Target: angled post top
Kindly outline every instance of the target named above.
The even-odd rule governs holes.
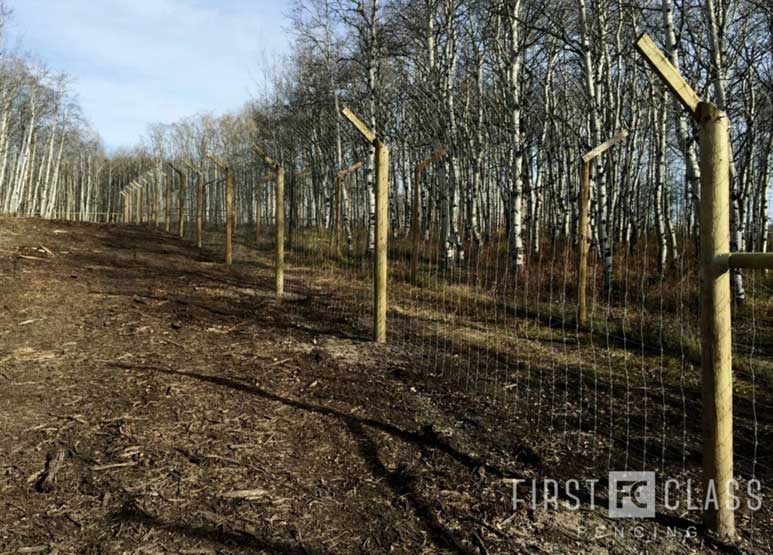
[[[229,166],[223,161],[217,157],[210,153],[206,153],[206,158],[210,160],[217,166],[221,169],[225,171],[229,170]]]
[[[665,84],[677,98],[687,111],[695,117],[698,105],[702,101],[694,90],[684,79],[678,71],[660,50],[649,35],[645,33],[639,37],[636,43],[636,48]]]
[[[356,115],[347,107],[343,107],[341,110],[341,114],[353,125],[366,141],[374,145],[377,139],[376,133],[372,130]]]
[[[626,139],[629,133],[627,130],[622,130],[605,142],[597,146],[582,156],[583,162],[589,162],[609,149],[613,146],[622,142]]]
[[[259,157],[263,159],[265,163],[271,167],[276,171],[279,169],[279,164],[264,151],[256,144],[252,144],[252,149]]]

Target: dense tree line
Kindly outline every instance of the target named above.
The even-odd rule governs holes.
[[[98,137],[82,119],[80,108],[72,96],[68,76],[47,69],[30,57],[0,48],[0,212],[44,217],[107,221],[118,208],[120,174],[133,171],[134,155],[113,162],[107,159]],[[0,34],[11,13],[0,3]]]
[[[374,153],[339,115],[342,105],[350,106],[391,147],[390,224],[395,237],[408,234],[413,211],[419,211],[422,237],[437,241],[444,263],[462,260],[471,246],[506,240],[513,269],[523,268],[543,249],[576,243],[580,155],[624,128],[630,132],[627,141],[595,161],[591,169],[592,237],[607,282],[615,280],[615,257],[642,244],[657,245],[657,268],[662,274],[693,249],[698,231],[699,169],[695,125],[634,51],[635,38],[647,31],[703,98],[726,110],[732,123],[732,248],[767,251],[773,131],[773,7],[765,0],[656,0],[635,3],[609,0],[297,0],[290,18],[294,42],[291,57],[278,63],[268,95],[249,101],[241,111],[221,117],[200,114],[174,124],[152,126],[141,147],[107,161],[68,108],[63,86],[19,60],[4,56],[3,114],[0,123],[0,196],[4,210],[52,215],[65,205],[74,211],[112,210],[118,200],[112,187],[94,189],[94,184],[137,179],[156,195],[182,178],[166,162],[205,182],[207,220],[223,221],[223,179],[205,157],[208,152],[228,161],[235,174],[237,223],[272,219],[271,187],[260,185],[266,168],[249,148],[257,142],[287,168],[290,182],[286,190],[289,232],[299,226],[334,227],[337,172],[363,160],[364,172],[353,174],[344,187],[342,220],[350,246],[353,229],[369,229],[365,249],[372,249]],[[416,181],[412,167],[442,147],[449,152]],[[193,203],[193,195],[169,197],[169,202]],[[736,294],[744,296],[741,275],[734,276]],[[421,200],[414,207],[415,187]]]

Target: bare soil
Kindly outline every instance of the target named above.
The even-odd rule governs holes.
[[[665,515],[646,523],[644,537],[610,532],[622,524],[608,520],[605,506],[593,509],[585,499],[579,511],[571,511],[566,498],[554,510],[513,509],[511,479],[571,476],[577,462],[548,438],[530,437],[502,404],[484,396],[465,392],[454,380],[428,375],[408,340],[381,347],[370,342],[360,323],[336,307],[346,302],[345,286],[338,292],[314,283],[299,265],[288,273],[288,299],[275,301],[270,254],[245,244],[237,245],[233,267],[225,267],[217,250],[198,251],[190,242],[147,228],[0,218],[0,553],[183,554],[233,553],[312,554],[696,553],[756,550],[745,537],[738,548],[665,534],[670,525],[697,526],[696,521]],[[769,526],[769,515],[756,524],[759,535]]]

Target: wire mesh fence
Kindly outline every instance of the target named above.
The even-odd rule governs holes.
[[[589,490],[604,499],[612,493],[604,488],[607,471],[653,471],[669,480],[658,482],[657,501],[659,514],[697,519],[705,493],[701,488],[702,424],[699,274],[695,241],[685,228],[679,231],[681,256],[661,272],[657,265],[657,242],[645,234],[636,249],[623,249],[615,255],[612,288],[607,288],[598,249],[590,250],[588,281],[588,324],[580,325],[577,316],[577,246],[570,237],[549,234],[538,244],[530,245],[523,268],[513,270],[509,237],[504,228],[495,230],[487,241],[465,240],[460,254],[449,261],[434,227],[420,238],[416,275],[411,270],[413,243],[409,232],[390,229],[389,248],[388,356],[404,357],[409,363],[411,378],[473,401],[484,412],[493,411],[530,446],[530,454],[513,451],[512,457],[533,457],[535,479],[577,480],[586,484],[601,480]],[[733,305],[734,393],[734,446],[736,485],[741,499],[736,518],[743,533],[760,545],[767,545],[767,538],[755,533],[755,519],[770,517],[753,509],[755,496],[770,494],[766,486],[773,464],[766,440],[771,431],[771,377],[773,373],[773,273],[746,270],[747,301]],[[335,226],[293,215],[287,230],[287,295],[306,297],[329,331],[354,342],[369,341],[373,324],[373,260],[367,225],[352,225],[351,240],[338,247]],[[236,242],[255,252],[262,264],[271,265],[276,230],[269,210],[256,220],[246,209],[237,220]],[[221,248],[222,218],[210,212],[205,248]],[[195,240],[195,214],[187,210],[184,231],[186,240]]]

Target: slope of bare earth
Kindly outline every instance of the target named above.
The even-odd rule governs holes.
[[[270,259],[240,244],[233,268],[225,268],[217,251],[198,252],[191,244],[149,229],[0,218],[0,553],[118,553],[424,554],[705,552],[716,548],[664,534],[664,523],[650,523],[645,539],[597,532],[613,528],[599,509],[513,510],[509,478],[544,476],[545,468],[539,447],[527,443],[498,405],[418,374],[411,353],[371,344],[350,317],[331,308],[333,300],[289,272],[289,299],[279,304],[273,299]]]

